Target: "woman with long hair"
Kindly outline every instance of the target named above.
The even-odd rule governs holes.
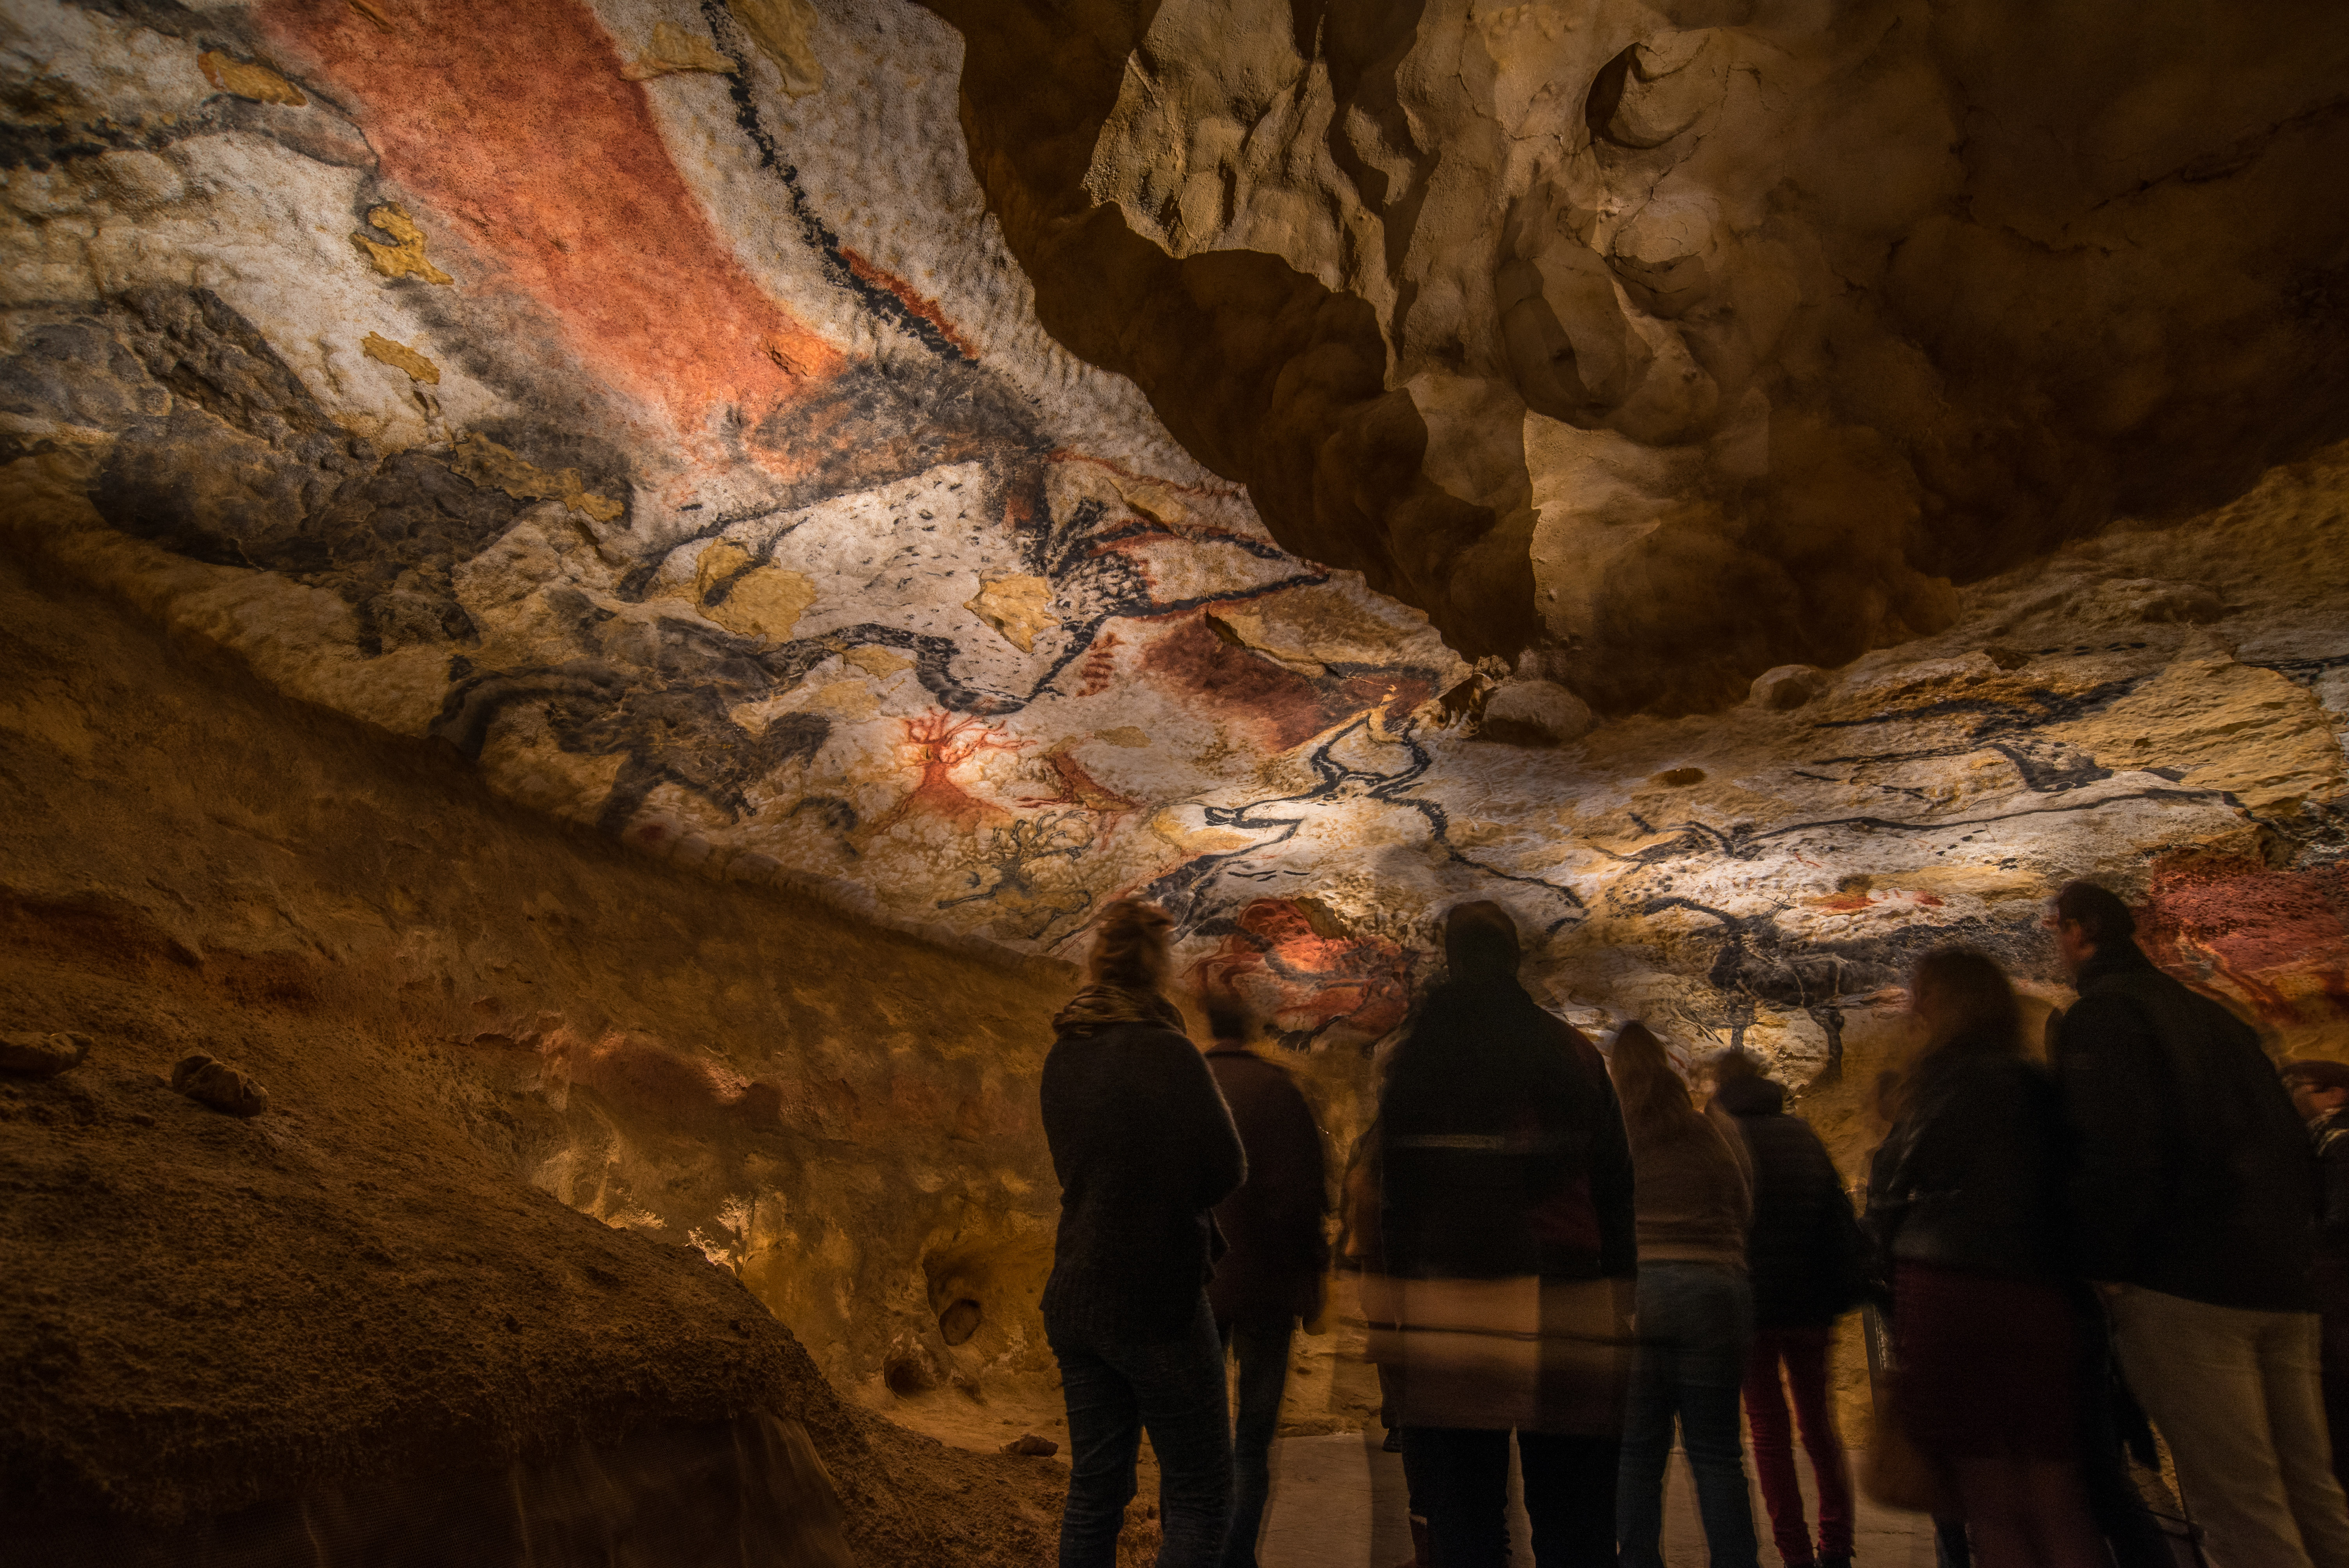
[[[1165,995],[1168,916],[1149,905],[1123,900],[1105,910],[1088,960],[1089,985],[1059,1014],[1041,1082],[1042,1120],[1062,1195],[1055,1258],[1040,1303],[1048,1339],[1061,1370],[1071,1442],[1071,1475],[1061,1534],[1060,1568],[1112,1568],[1125,1506],[1135,1491],[1139,1438],[1146,1429],[1161,1467],[1159,1568],[1210,1568],[1220,1560],[1231,1509],[1233,1470],[1223,1350],[1206,1290],[1219,1247],[1212,1210],[1242,1183],[1243,1148],[1209,1067],[1184,1033],[1181,1014]]]
[[[1892,1340],[1904,1417],[1917,1448],[1946,1467],[1982,1568],[2101,1568],[2108,1562],[2082,1485],[2076,1397],[2081,1331],[2066,1285],[2063,1120],[2054,1084],[2024,1053],[2019,1004],[2003,971],[1987,954],[1952,945],[1930,952],[1914,969],[1909,1004],[1924,1032],[1925,1053],[1901,1085],[1901,1113],[1873,1168],[1868,1217],[1893,1273]]]
[[[1634,1166],[1639,1270],[1637,1292],[1638,1338],[1618,1481],[1617,1528],[1623,1568],[1661,1568],[1662,1501],[1666,1470],[1676,1422],[1692,1474],[1711,1563],[1716,1568],[1757,1568],[1758,1547],[1743,1456],[1740,1397],[1754,1332],[1754,1300],[1745,1261],[1752,1189],[1740,1140],[1697,1109],[1661,1041],[1643,1025],[1633,1021],[1616,1035],[1609,1065],[1622,1106]]]

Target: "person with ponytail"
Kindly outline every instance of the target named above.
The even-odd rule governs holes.
[[[1617,1527],[1622,1568],[1661,1568],[1664,1483],[1676,1422],[1693,1477],[1700,1516],[1713,1568],[1758,1568],[1758,1544],[1744,1459],[1740,1398],[1754,1334],[1754,1307],[1745,1253],[1753,1200],[1743,1140],[1699,1109],[1661,1041],[1641,1023],[1626,1024],[1613,1041],[1610,1068],[1623,1109],[1635,1171],[1639,1279],[1636,1313],[1638,1335],[1618,1486]]]
[[[1146,1429],[1161,1468],[1159,1568],[1212,1568],[1220,1561],[1232,1507],[1233,1461],[1223,1349],[1206,1290],[1222,1246],[1212,1212],[1246,1178],[1242,1143],[1208,1065],[1185,1034],[1181,1013],[1166,996],[1168,916],[1150,905],[1122,900],[1104,911],[1088,962],[1089,985],[1054,1018],[1056,1038],[1042,1070],[1041,1108],[1046,1138],[1062,1191],[1055,1258],[1040,1303],[1047,1337],[1061,1367],[1069,1428],[1071,1474],[1060,1539],[1060,1568],[1113,1568],[1125,1507],[1135,1492],[1139,1439]]]

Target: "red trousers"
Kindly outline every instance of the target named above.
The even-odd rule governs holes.
[[[1790,1388],[1804,1446],[1812,1465],[1819,1502],[1818,1555],[1849,1555],[1853,1550],[1852,1480],[1829,1400],[1826,1362],[1832,1330],[1825,1326],[1758,1330],[1746,1366],[1743,1391],[1756,1471],[1770,1517],[1775,1544],[1786,1565],[1807,1564],[1815,1560],[1792,1450],[1792,1430],[1786,1396]]]

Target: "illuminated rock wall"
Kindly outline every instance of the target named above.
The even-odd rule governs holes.
[[[2115,42],[2067,10],[2046,38],[1899,6],[1712,16],[1590,7],[1156,8],[1148,20],[878,1],[294,0],[212,7],[22,0],[9,7],[0,418],[9,538],[312,702],[457,749],[502,793],[719,880],[783,885],[931,935],[1070,958],[1107,899],[1149,896],[1181,918],[1186,975],[1234,978],[1297,1049],[1356,1054],[1395,1027],[1428,972],[1433,915],[1458,898],[1499,899],[1534,935],[1536,980],[1585,1022],[1645,1013],[1688,1047],[1742,1039],[1807,1075],[1926,945],[1962,936],[2047,979],[2035,902],[2064,876],[2101,873],[2153,900],[2164,954],[2253,1006],[2293,1045],[2344,1048],[2344,744],[2349,613],[2337,205],[2309,170],[2341,162],[2340,19],[2328,10]]]

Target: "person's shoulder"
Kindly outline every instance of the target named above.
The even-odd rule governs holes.
[[[2144,991],[2135,982],[2137,971],[2099,977],[2084,987],[2077,1001],[2064,1012],[2057,1037],[2060,1050],[2073,1050],[2084,1046],[2116,1043],[2134,1038],[2152,1039],[2156,1030],[2146,1007]]]
[[[1253,1047],[1218,1045],[1205,1052],[1205,1059],[1219,1080],[1226,1078],[1253,1085],[1294,1087],[1293,1075],[1286,1066]]]

